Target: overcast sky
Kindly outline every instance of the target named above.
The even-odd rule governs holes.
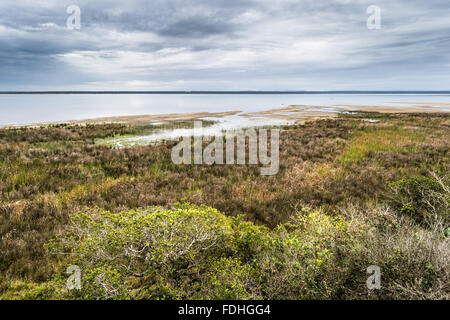
[[[0,90],[450,90],[450,0],[253,0],[122,0],[118,1],[90,0],[0,0]],[[381,7],[381,29],[367,29],[367,10],[371,4]],[[65,23],[70,15],[66,11],[70,5],[77,5],[81,10],[81,29],[69,29]]]

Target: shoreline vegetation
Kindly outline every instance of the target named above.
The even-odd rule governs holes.
[[[206,115],[176,115],[172,118],[122,117],[79,122],[0,128],[0,299],[450,299],[450,160],[450,113],[438,111],[427,105],[381,109],[376,106],[345,106],[338,112],[323,113],[316,110],[325,107],[297,106],[243,115],[250,117],[270,117],[295,120],[297,124],[280,126],[280,167],[277,176],[260,176],[258,165],[174,165],[169,154],[177,141],[166,141],[156,144],[115,148],[101,141],[114,137],[149,133],[148,121],[169,122],[158,126],[191,127],[193,121]],[[68,290],[66,269],[72,265],[80,266],[82,278],[81,290]],[[380,266],[382,276],[380,290],[368,290],[366,269],[372,265]]]

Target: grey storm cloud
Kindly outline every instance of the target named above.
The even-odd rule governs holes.
[[[69,90],[73,89],[100,90],[342,90],[346,89],[375,90],[450,90],[450,3],[446,0],[397,0],[326,0],[322,1],[304,0],[251,1],[237,0],[164,0],[95,1],[77,0],[18,1],[2,0],[0,4],[0,90]],[[381,30],[369,30],[366,26],[368,15],[365,11],[371,4],[381,7]],[[81,30],[71,30],[66,27],[67,9],[72,4],[81,8]]]

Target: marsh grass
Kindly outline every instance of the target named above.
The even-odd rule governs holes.
[[[384,205],[390,203],[392,210],[388,213],[403,222],[406,215],[410,221],[402,227],[403,233],[391,234],[374,233],[365,260],[358,260],[343,246],[335,263],[348,263],[348,274],[344,277],[327,278],[328,285],[340,283],[344,291],[352,289],[363,275],[357,272],[366,263],[375,261],[391,269],[397,268],[395,275],[399,276],[401,270],[413,268],[408,261],[415,255],[421,256],[420,271],[414,271],[411,279],[403,279],[398,283],[405,295],[385,293],[379,297],[414,297],[425,298],[442,297],[443,278],[448,277],[448,266],[434,258],[436,252],[449,254],[442,241],[449,221],[445,219],[437,229],[416,219],[416,213],[425,210],[422,204],[416,211],[402,211],[400,203],[408,203],[405,189],[396,188],[401,197],[394,198],[392,186],[409,186],[399,183],[417,176],[433,179],[430,172],[443,179],[450,172],[449,155],[449,116],[445,114],[410,114],[392,115],[359,113],[342,115],[338,119],[317,121],[282,128],[280,135],[280,170],[276,176],[261,176],[259,166],[203,165],[173,165],[170,155],[174,142],[116,149],[99,142],[122,136],[141,134],[149,128],[123,124],[56,125],[39,128],[0,129],[0,274],[0,297],[46,297],[42,290],[54,275],[60,273],[65,259],[48,255],[43,245],[53,237],[66,231],[73,213],[86,211],[96,207],[113,213],[152,206],[172,208],[175,203],[183,199],[195,205],[205,205],[216,208],[228,216],[243,215],[248,222],[274,229],[288,222],[305,207],[320,208],[322,216],[331,217],[351,214],[339,208],[359,208],[352,214],[360,220],[368,219]],[[335,292],[330,296],[324,288],[296,295],[305,283],[299,283],[297,287],[275,289],[296,265],[294,261],[279,278],[280,282],[273,282],[260,296],[277,298],[326,297],[354,297]],[[395,243],[404,243],[406,250],[410,246],[416,248],[401,259],[383,255],[383,241],[391,239],[387,254],[391,254]],[[439,284],[434,281],[426,291],[418,291],[417,282],[426,282],[427,277],[439,279]],[[413,232],[418,232],[423,241],[423,250],[413,245]],[[238,261],[226,256],[226,263],[231,269],[238,265]],[[366,118],[381,120],[375,124],[361,120]],[[219,277],[224,277],[222,271],[215,269]],[[181,123],[171,125],[188,126],[193,124]],[[436,210],[446,215],[441,206]],[[361,298],[371,298],[359,292]],[[319,268],[317,276],[325,271]],[[250,269],[242,280],[251,274]],[[329,271],[336,265],[329,265]],[[248,297],[248,290],[243,297]]]
[[[402,154],[411,154],[417,151],[416,146],[424,142],[426,137],[424,131],[410,128],[405,128],[399,124],[394,126],[388,126],[380,128],[375,127],[362,132],[357,132],[352,138],[352,143],[338,159],[343,163],[350,161],[357,162],[362,160],[368,156],[374,154],[381,152],[394,152]]]

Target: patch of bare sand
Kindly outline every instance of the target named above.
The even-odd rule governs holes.
[[[185,113],[172,113],[168,114],[148,115],[119,116],[113,117],[106,117],[91,119],[81,120],[80,122],[92,123],[93,122],[97,123],[100,122],[115,122],[138,123],[161,122],[182,121],[186,121],[199,119],[212,117],[217,118],[234,115],[242,111],[229,111],[227,112],[219,112],[213,113],[207,112]]]
[[[347,107],[351,108],[356,111],[374,112],[387,113],[415,113],[419,112],[424,113],[435,113],[444,112],[446,111],[439,110],[434,107],[425,105],[416,106],[410,107],[412,106],[395,106],[373,105],[353,105],[347,104],[345,105],[335,105],[335,107]]]
[[[419,112],[428,113],[433,113],[448,112],[448,111],[436,109],[435,107],[422,105],[418,106],[400,106],[396,107],[379,105],[355,105],[348,104],[344,105],[322,106],[300,105],[292,105],[287,107],[274,109],[263,111],[240,114],[240,116],[249,117],[260,117],[278,119],[293,121],[303,121],[322,118],[335,118],[339,112],[354,112],[358,111],[388,113],[415,113]]]
[[[320,106],[300,105],[291,105],[291,106],[263,111],[257,112],[253,112],[240,114],[240,116],[252,118],[268,118],[284,120],[290,121],[303,122],[307,120],[310,120],[322,118],[332,118],[337,116],[337,112],[323,111],[324,108],[329,109],[329,107]]]
[[[445,106],[450,105],[450,102],[390,102],[388,103],[399,104],[404,104],[421,105],[438,106]]]
[[[239,113],[242,111],[229,111],[225,112],[218,112],[214,113],[208,112],[182,113],[157,114],[155,115],[139,115],[119,116],[103,117],[79,120],[74,120],[54,122],[46,123],[42,125],[47,125],[57,123],[86,124],[116,123],[123,123],[144,124],[156,122],[188,121],[212,117],[213,118],[219,118],[234,115]],[[40,125],[39,123],[34,125]]]

